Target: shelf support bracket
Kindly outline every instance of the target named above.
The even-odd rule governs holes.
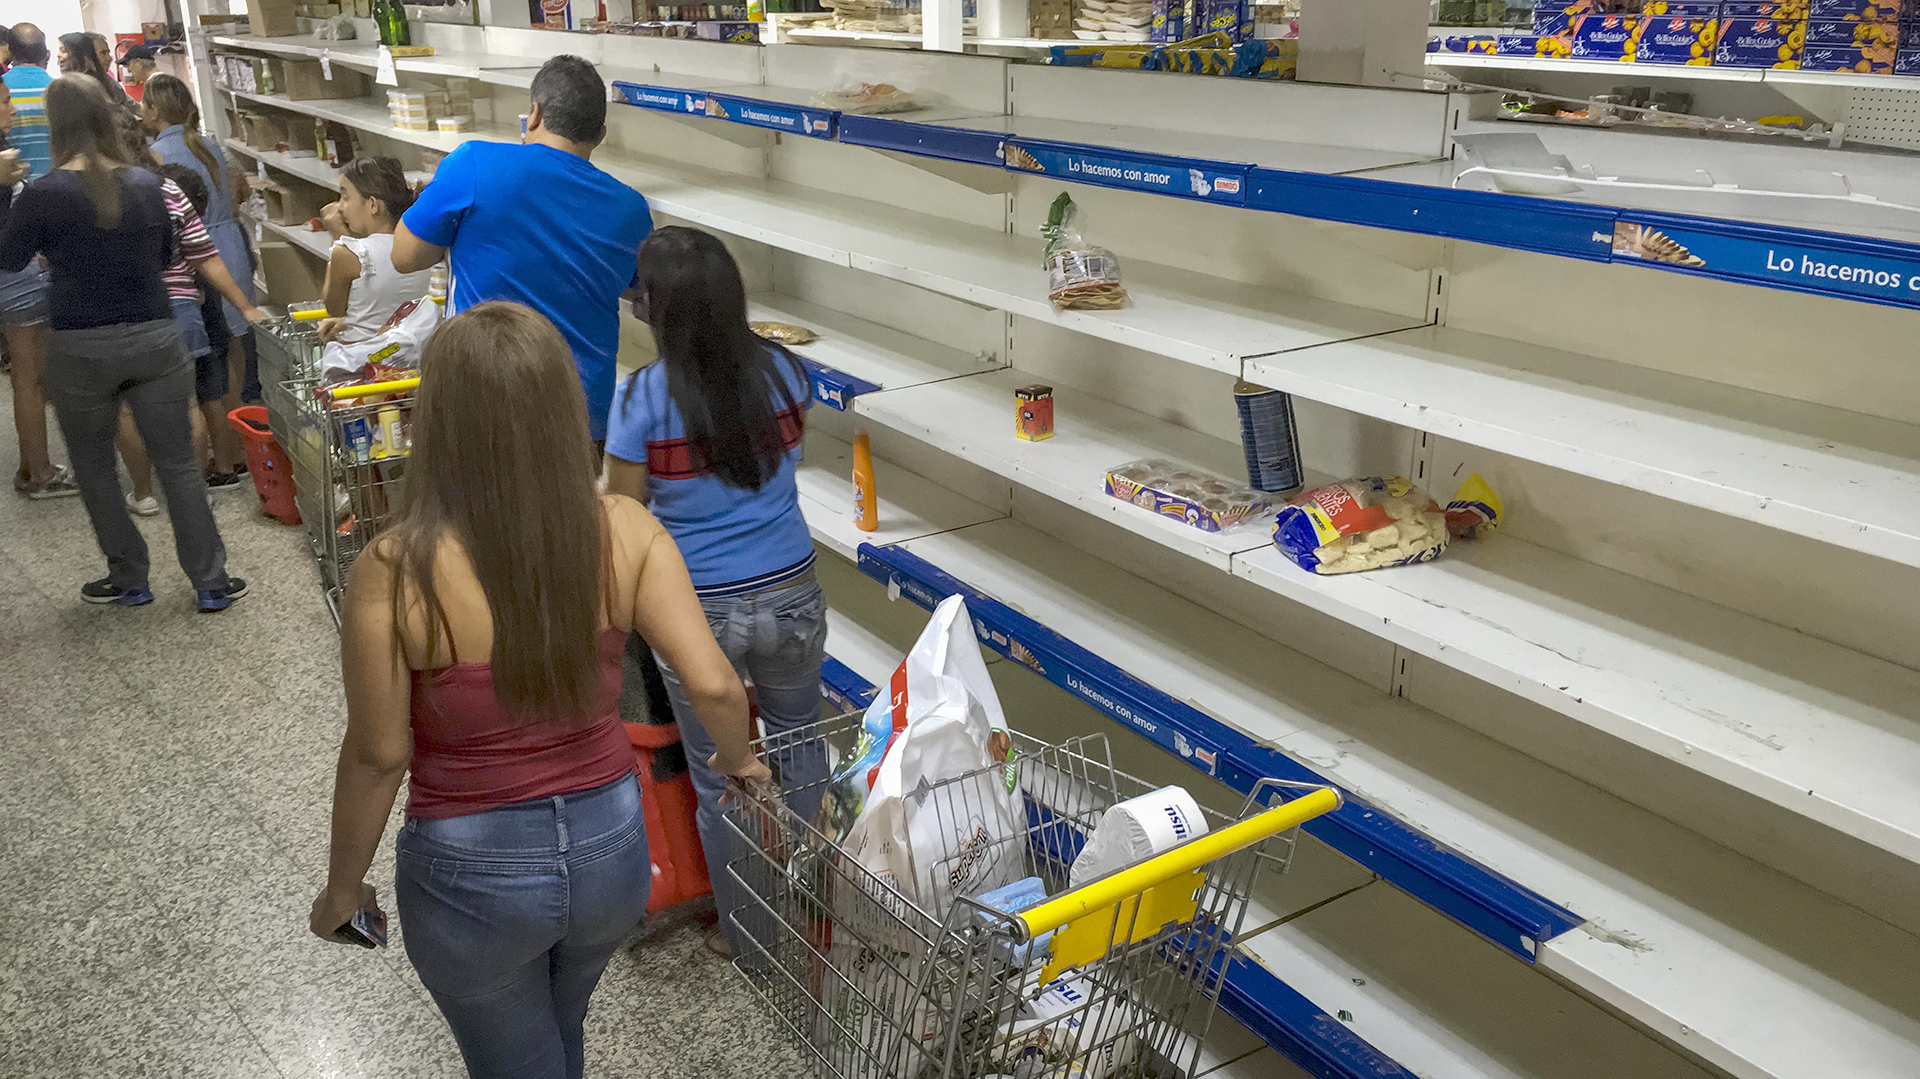
[[[976,191],[988,194],[1011,194],[1017,178],[1004,169],[909,154],[890,150],[874,149],[877,154],[912,166],[930,174]]]

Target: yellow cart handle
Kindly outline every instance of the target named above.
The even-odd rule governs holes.
[[[1340,807],[1342,799],[1337,789],[1321,788],[1234,824],[1189,841],[1180,846],[1097,881],[1069,891],[1012,916],[1024,925],[1030,940],[1090,914],[1195,871],[1216,860],[1238,852]]]
[[[379,383],[352,385],[327,388],[323,392],[336,402],[381,394],[406,392],[417,388],[421,381],[418,376]]]
[[[293,321],[300,322],[317,321],[329,317],[325,308],[291,311],[287,312],[287,317]]]

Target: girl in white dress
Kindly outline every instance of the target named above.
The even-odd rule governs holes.
[[[335,239],[326,271],[324,301],[329,317],[319,326],[323,340],[360,341],[376,335],[402,304],[429,295],[431,269],[402,274],[394,269],[391,256],[394,229],[414,197],[397,158],[378,156],[356,158],[340,171],[340,198],[323,209],[323,218]]]

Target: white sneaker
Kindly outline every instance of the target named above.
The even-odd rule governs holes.
[[[150,496],[139,500],[129,493],[126,497],[126,505],[129,511],[143,517],[152,517],[159,514],[161,507],[157,498]]]

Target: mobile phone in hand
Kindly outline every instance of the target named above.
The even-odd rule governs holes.
[[[356,912],[351,920],[340,927],[336,932],[336,937],[343,942],[371,949],[387,944],[386,919],[384,914],[377,914],[362,908]]]

